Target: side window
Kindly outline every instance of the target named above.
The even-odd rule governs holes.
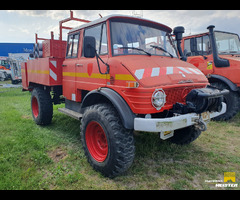
[[[66,58],[76,58],[78,54],[78,50],[79,38],[79,33],[76,33],[68,36],[67,52]]]
[[[198,37],[196,38],[197,46],[197,54],[200,55],[201,55],[202,49],[202,37]]]
[[[210,40],[208,35],[206,35],[202,37],[203,39],[203,55],[207,55],[211,54],[211,45]]]
[[[103,55],[108,53],[107,37],[106,26],[105,22],[102,26],[102,32],[101,36],[102,35],[101,39],[100,48],[100,55]]]
[[[104,23],[96,26],[85,29],[84,36],[91,36],[95,38],[96,42],[96,48],[97,52],[99,55],[103,55],[108,53],[107,39],[106,24]]]
[[[186,39],[185,41],[184,39],[184,53],[183,51],[184,55],[188,57],[188,56],[192,56],[191,52],[190,43],[190,39]]]
[[[211,53],[211,49],[210,44],[209,37],[210,36],[206,35],[205,36],[193,38],[188,39],[184,40],[184,55],[189,56],[210,55],[209,54]]]

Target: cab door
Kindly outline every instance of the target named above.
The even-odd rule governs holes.
[[[187,61],[195,66],[205,74],[205,75],[214,73],[213,72],[213,56],[212,56],[210,43],[209,36],[207,35],[201,35],[203,36],[194,37],[187,39],[184,40],[184,53],[186,57],[187,55]]]
[[[79,55],[78,57],[79,49],[79,44],[80,32],[78,31],[79,32],[75,32],[68,35],[67,50],[66,54],[66,58],[63,63],[62,67],[63,83],[63,94],[68,100],[77,101],[76,79],[76,66],[79,61]]]
[[[77,90],[88,90],[88,91],[96,89],[100,87],[103,87],[107,85],[107,81],[109,80],[109,74],[101,74],[106,72],[107,68],[105,64],[98,60],[98,63],[96,56],[93,58],[88,58],[84,57],[83,48],[84,45],[81,45],[81,53],[80,58],[78,62],[75,67],[76,73],[76,84]],[[107,62],[109,57],[108,56],[107,35],[106,28],[106,23],[102,23],[94,26],[85,28],[82,32],[81,40],[81,44],[83,44],[83,38],[86,36],[91,36],[95,38],[96,42],[96,51],[97,53],[106,64]]]

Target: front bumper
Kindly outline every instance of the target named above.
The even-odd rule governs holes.
[[[222,108],[220,112],[210,112],[208,111],[201,114],[192,113],[181,115],[176,116],[168,118],[156,118],[158,119],[152,118],[135,118],[134,121],[134,130],[138,131],[153,132],[157,132],[172,131],[190,126],[197,124],[199,122],[200,114],[201,116],[203,121],[208,121],[212,118],[216,117],[226,112],[226,104],[222,102]]]

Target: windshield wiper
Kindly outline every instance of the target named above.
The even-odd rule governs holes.
[[[238,51],[229,51],[229,53],[238,53]]]
[[[167,53],[171,56],[171,58],[175,57],[173,55],[163,48],[159,46],[153,45],[149,45],[152,47]]]
[[[220,51],[217,53],[222,54],[228,54],[230,52],[226,51]]]
[[[152,55],[148,52],[142,49],[133,47],[120,47],[120,49],[132,49],[144,52],[145,53],[150,56]]]

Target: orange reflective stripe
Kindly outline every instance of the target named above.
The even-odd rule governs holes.
[[[132,81],[136,81],[134,77],[132,75],[128,74],[116,74],[115,77],[116,80],[125,80]]]
[[[47,70],[28,70],[28,73],[32,73],[45,74],[49,74],[49,71]]]
[[[106,79],[110,79],[110,74],[106,74],[106,75],[104,74],[92,73],[90,77],[88,73],[83,73],[67,72],[63,72],[63,76],[75,77],[88,78]],[[115,77],[116,80],[121,80],[136,81],[135,79],[132,75],[128,74],[116,74]]]
[[[63,72],[63,76],[75,77],[88,78],[93,78],[106,79],[110,79],[110,75],[108,74],[104,75],[106,74],[102,74],[92,73],[90,77],[88,73],[83,73],[67,72]]]

